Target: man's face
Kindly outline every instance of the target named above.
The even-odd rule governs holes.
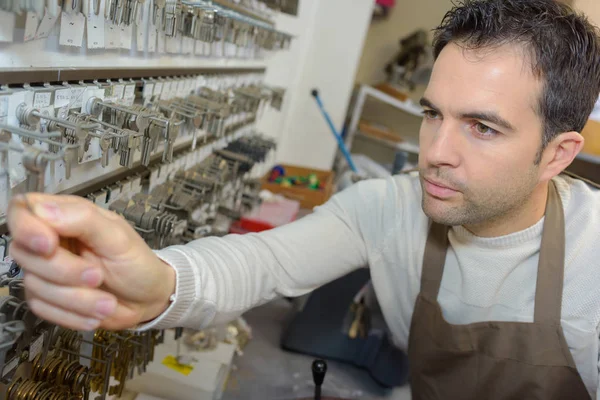
[[[466,50],[454,44],[448,44],[435,63],[431,79],[422,102],[425,114],[420,133],[420,150],[419,167],[423,198],[423,209],[427,216],[439,223],[450,225],[474,225],[502,218],[526,200],[538,183],[538,167],[534,164],[541,145],[543,127],[541,119],[535,111],[542,87],[541,81],[534,76],[528,59],[521,47],[508,45],[480,51]]]

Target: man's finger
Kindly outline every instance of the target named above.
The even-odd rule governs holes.
[[[55,231],[43,221],[33,215],[18,195],[11,202],[8,210],[7,219],[8,226],[12,239],[12,244],[18,244],[32,252],[42,255],[49,255],[54,252],[58,244],[58,236]]]
[[[53,305],[49,304],[42,300],[34,297],[29,297],[28,302],[30,310],[39,317],[45,320],[55,324],[69,329],[89,331],[98,328],[100,324],[100,320],[79,315],[75,313],[64,310]]]
[[[48,304],[64,310],[72,312],[78,315],[101,320],[113,315],[117,307],[117,301],[114,295],[110,294],[99,289],[63,286],[54,284],[43,279],[34,274],[27,273],[24,280],[28,293],[31,298],[36,298],[41,300]]]
[[[26,272],[30,272],[46,280],[60,285],[71,286],[79,286],[96,287],[100,286],[104,279],[105,273],[101,265],[94,265],[91,261],[80,256],[76,255],[65,249],[59,248],[49,257],[42,257],[24,248],[18,243],[12,243],[10,247],[10,255]]]
[[[131,238],[135,236],[135,231],[119,216],[101,209],[88,200],[77,196],[57,196],[37,194],[29,194],[28,198],[36,217],[41,219],[57,232],[59,236],[64,237],[75,238],[79,240],[96,253],[108,255],[112,252],[120,253],[129,249],[131,242]]]

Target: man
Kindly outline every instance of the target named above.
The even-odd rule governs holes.
[[[153,253],[122,218],[79,198],[29,195],[34,213],[28,211],[22,198],[14,199],[8,217],[13,238],[12,255],[26,271],[25,283],[30,307],[38,316],[77,329],[161,328],[183,326],[198,328],[230,319],[277,296],[299,296],[367,264],[381,307],[398,345],[409,352],[413,398],[469,398],[568,399],[597,398],[600,320],[600,279],[597,241],[600,230],[600,192],[586,183],[561,174],[584,146],[580,135],[600,91],[600,42],[596,29],[569,8],[551,0],[473,0],[449,11],[435,35],[436,64],[422,103],[424,108],[418,174],[362,182],[338,194],[312,214],[292,224],[262,234],[204,239]],[[75,238],[81,246],[78,255],[59,245],[59,237]]]

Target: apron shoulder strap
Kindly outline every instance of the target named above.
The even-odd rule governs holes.
[[[565,170],[561,173],[563,174],[573,178],[576,179],[580,180],[597,189],[600,189],[600,184],[599,184],[588,179],[582,177],[576,174]]]

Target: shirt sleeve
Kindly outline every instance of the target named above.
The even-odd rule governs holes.
[[[156,319],[138,328],[139,330],[178,327],[201,329],[209,325],[225,322],[233,319],[249,309],[280,296],[296,297],[305,294],[356,269],[368,266],[367,248],[364,225],[376,220],[368,211],[378,202],[371,202],[373,182],[360,182],[337,194],[325,205],[315,208],[313,213],[287,225],[257,234],[231,235],[220,238],[212,237],[196,240],[185,245],[173,246],[156,252],[157,256],[172,267],[176,273],[176,292],[170,307]]]

